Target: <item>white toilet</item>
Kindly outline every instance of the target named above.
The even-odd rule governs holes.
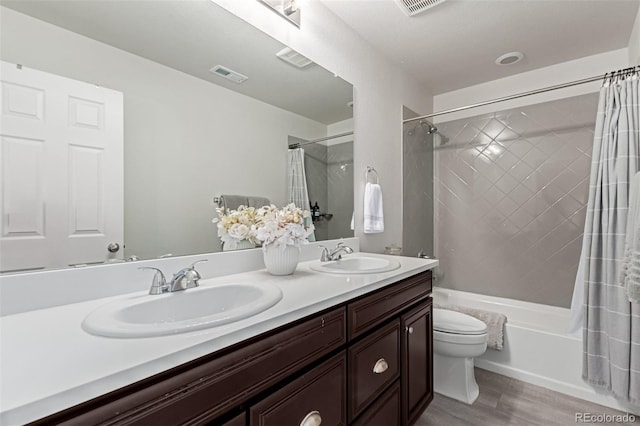
[[[433,334],[434,356],[433,364],[434,378],[434,388],[435,392],[471,405],[478,398],[479,390],[474,374],[474,357],[482,355],[485,351],[487,346],[487,328],[485,323],[468,315],[455,311],[445,309],[433,308]]]

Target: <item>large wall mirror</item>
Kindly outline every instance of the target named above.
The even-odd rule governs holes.
[[[137,258],[144,259],[221,251],[214,218],[216,214],[215,198],[227,194],[263,197],[279,207],[288,203],[288,146],[298,144],[305,150],[310,202],[319,206],[316,239],[353,236],[349,225],[353,209],[353,136],[326,137],[353,132],[353,86],[278,42],[209,0],[167,1],[66,1],[3,0],[0,4],[2,79],[2,235],[2,273],[65,267]],[[111,216],[121,231],[110,237]],[[50,140],[63,144],[52,150]],[[111,139],[121,147],[111,150]]]

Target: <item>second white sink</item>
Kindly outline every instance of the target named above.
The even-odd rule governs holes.
[[[111,302],[97,309],[88,315],[81,325],[88,333],[110,337],[147,337],[186,332],[218,326],[243,319],[260,313],[274,305],[282,299],[282,292],[277,286],[270,284],[225,284],[216,286],[202,287],[158,295],[145,295]]]
[[[355,255],[349,255],[340,260],[327,262],[315,262],[310,265],[310,269],[321,272],[339,274],[368,274],[388,272],[399,268],[400,264],[398,261],[369,256]]]

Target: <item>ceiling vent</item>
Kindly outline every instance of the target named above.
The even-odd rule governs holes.
[[[427,10],[428,9],[446,1],[447,0],[395,0],[396,2],[403,11],[403,12],[409,16],[414,16]]]
[[[220,65],[217,65],[210,69],[210,72],[214,74],[239,84],[247,80],[249,78],[244,75],[225,67]]]
[[[276,53],[276,56],[280,59],[298,68],[303,68],[313,63],[311,60],[292,49],[287,47]]]

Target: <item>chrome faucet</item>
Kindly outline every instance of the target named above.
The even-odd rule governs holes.
[[[192,263],[189,267],[182,269],[173,275],[173,277],[170,283],[168,283],[163,273],[160,269],[152,267],[139,267],[140,270],[146,269],[155,271],[151,286],[149,292],[150,295],[154,295],[185,290],[191,288],[198,287],[201,276],[195,268],[196,264],[208,261],[204,259]]]
[[[329,251],[327,247],[321,246],[319,247],[323,247],[321,258],[321,262],[325,262],[339,260],[342,258],[342,252],[349,254],[354,253],[353,249],[348,246],[346,246],[343,242],[339,242],[333,250]]]

